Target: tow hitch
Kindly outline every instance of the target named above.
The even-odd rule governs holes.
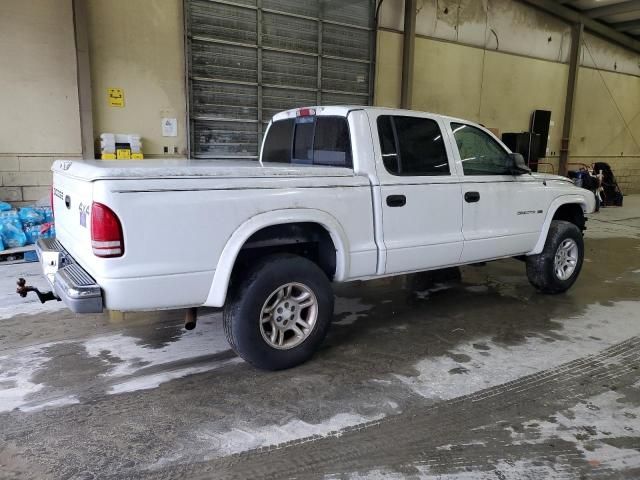
[[[19,278],[17,282],[18,287],[16,291],[22,298],[25,298],[29,292],[34,292],[38,297],[41,303],[54,300],[61,301],[53,292],[41,292],[35,287],[30,286],[26,285],[26,280],[23,278]]]

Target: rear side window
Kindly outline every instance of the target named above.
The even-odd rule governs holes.
[[[348,167],[352,166],[351,146],[347,121],[344,117],[312,116],[301,117],[273,122],[268,132],[263,149],[263,162],[271,162]]]
[[[319,165],[352,166],[350,140],[348,126],[345,118],[341,117],[319,117],[316,122],[316,127],[314,141],[314,150],[313,163]]]
[[[449,175],[450,170],[443,138],[439,126],[434,120],[418,117],[384,115],[378,117],[377,123],[383,160],[386,169],[393,175],[406,176]]]
[[[294,124],[293,118],[272,123],[263,149],[263,162],[290,162],[291,150],[291,146]]]

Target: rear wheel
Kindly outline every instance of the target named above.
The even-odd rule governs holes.
[[[545,293],[554,294],[564,292],[570,288],[576,280],[582,267],[584,255],[584,243],[582,233],[576,225],[566,221],[554,220],[551,224],[543,251],[538,255],[526,257],[528,279],[533,286]]]
[[[302,257],[286,254],[268,256],[261,260],[238,282],[225,305],[223,316],[226,336],[234,351],[246,361],[261,369],[276,370],[293,367],[309,359],[325,338],[333,313],[333,295],[330,283],[323,271],[314,263]]]

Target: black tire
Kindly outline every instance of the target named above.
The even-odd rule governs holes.
[[[242,358],[255,367],[266,370],[279,370],[294,367],[308,360],[320,346],[328,331],[333,316],[334,298],[330,282],[325,274],[316,264],[305,258],[289,254],[278,254],[262,258],[248,271],[235,281],[227,299],[223,312],[223,319],[225,334],[233,350]],[[313,327],[307,337],[298,345],[286,350],[275,348],[266,341],[261,330],[261,315],[263,307],[279,287],[292,282],[302,284],[314,293],[317,304],[317,316]]]
[[[579,275],[584,260],[584,242],[581,230],[575,224],[565,221],[555,220],[551,223],[543,251],[537,255],[527,256],[526,262],[527,275],[530,283],[541,292],[549,294],[556,294],[565,292],[573,285]],[[577,261],[572,274],[567,279],[562,279],[556,274],[555,265],[556,253],[565,240],[573,240],[578,248]]]

